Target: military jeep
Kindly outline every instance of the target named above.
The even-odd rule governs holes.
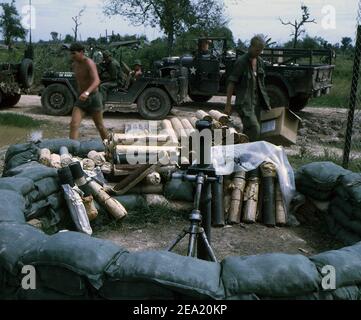
[[[21,97],[21,94],[25,94],[28,93],[28,89],[32,86],[34,79],[34,72],[33,63],[32,59],[24,57],[20,63],[0,63],[0,108],[12,107],[18,103]]]
[[[332,75],[334,67],[332,64],[333,55],[331,50],[309,50],[274,48],[265,48],[261,57],[264,59],[266,76],[265,80],[268,93],[270,97],[271,107],[288,107],[294,111],[298,111],[305,107],[311,97],[316,97],[329,93],[332,86]],[[179,63],[183,66],[188,68],[189,72],[189,85],[188,92],[189,96],[193,101],[200,102],[205,102],[209,100],[214,96],[219,96],[226,95],[227,80],[233,69],[233,66],[238,56],[245,53],[245,51],[239,50],[234,51],[228,50],[226,38],[221,37],[209,37],[198,39],[198,51],[192,54],[181,56],[178,61],[174,59],[174,63]],[[202,41],[207,41],[211,43],[208,52],[201,52],[201,46]]]
[[[165,118],[169,113],[173,106],[182,103],[187,96],[188,92],[188,79],[187,68],[177,65],[169,65],[165,59],[154,62],[153,70],[143,73],[143,76],[127,87],[117,87],[108,91],[106,100],[104,106],[104,111],[113,112],[121,111],[133,104],[137,104],[137,110],[143,118],[150,120],[156,120]],[[78,96],[77,83],[73,72],[54,72],[50,71],[45,73],[42,78],[42,83],[44,87],[40,94],[42,106],[46,114],[53,115],[66,115],[70,113]],[[123,61],[121,63],[125,72],[131,70]]]

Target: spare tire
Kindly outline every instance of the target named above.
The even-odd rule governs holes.
[[[278,86],[274,84],[270,84],[266,86],[266,88],[267,92],[270,99],[270,104],[272,108],[284,107],[287,108],[289,107],[289,99],[288,95],[285,91],[285,90]]]
[[[149,120],[160,120],[165,118],[168,114],[172,106],[170,99],[167,93],[162,89],[154,87],[150,87],[145,89],[144,91],[139,97],[137,101],[138,111],[143,118]]]
[[[1,105],[1,107],[11,107],[16,105],[19,101],[21,97],[21,94],[18,94],[16,93],[12,95],[3,95],[2,102],[0,103]]]
[[[63,84],[56,83],[50,85],[42,92],[41,99],[41,103],[44,109],[46,114],[58,116],[61,116],[69,114],[73,108],[74,102],[74,97],[70,90]]]
[[[34,79],[34,72],[33,61],[30,59],[24,58],[26,59],[23,59],[20,65],[19,72],[19,78],[21,86],[25,88],[26,89],[30,88],[32,86]]]
[[[192,101],[197,102],[206,102],[210,100],[213,96],[211,95],[197,95],[189,94],[189,98],[190,97]]]

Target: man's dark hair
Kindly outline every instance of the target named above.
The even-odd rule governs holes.
[[[69,50],[73,52],[75,51],[79,52],[84,51],[84,47],[81,43],[77,42],[73,43],[72,43],[69,49]]]

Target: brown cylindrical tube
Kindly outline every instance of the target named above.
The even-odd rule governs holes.
[[[128,145],[117,145],[116,148],[115,152],[118,154],[135,153],[141,154],[145,153],[154,154],[159,154],[162,152],[166,152],[170,154],[178,153],[177,152],[177,147],[173,146],[148,146]]]
[[[226,131],[226,141],[228,144],[237,144],[248,143],[249,141],[248,137],[244,134],[239,133],[235,128],[228,128]],[[233,143],[232,142],[233,140]]]
[[[259,176],[258,178],[259,173],[258,169],[257,169],[250,171],[248,174],[247,184],[244,196],[244,203],[243,216],[242,221],[246,223],[255,223],[256,221],[257,208],[259,192]]]
[[[82,161],[83,169],[86,170],[91,171],[95,168],[95,164],[93,160],[92,159],[84,158]]]
[[[132,188],[126,193],[128,194],[162,194],[163,192],[163,184],[158,184],[160,185],[139,185]]]
[[[104,152],[98,152],[93,150],[89,152],[87,156],[89,159],[93,160],[96,166],[100,166],[104,164],[106,161]]]
[[[108,212],[117,220],[119,220],[123,218],[127,215],[127,212],[123,205],[119,203],[116,199],[112,198],[103,188],[102,186],[97,183],[91,180],[88,184],[92,192],[93,197],[102,205],[104,205]]]
[[[191,117],[189,117],[189,121],[194,129],[195,127],[196,129],[196,123],[199,119],[197,117],[193,116]]]
[[[230,121],[229,116],[226,115],[226,114],[219,112],[221,111],[215,110],[210,110],[209,113],[210,116],[214,119],[221,123],[223,125],[227,125],[229,122]]]
[[[60,155],[53,153],[50,158],[50,163],[51,167],[56,168],[61,168],[61,164]]]
[[[275,189],[276,189],[275,196],[275,200],[276,220],[276,224],[279,226],[285,226],[287,221],[285,208],[282,193],[280,187],[279,181],[277,180],[276,179]]]
[[[86,211],[89,221],[91,221],[95,220],[98,215],[98,211],[95,206],[92,195],[88,195],[90,196],[82,197],[82,199],[83,203],[86,210]]]
[[[181,140],[182,135],[185,135],[185,131],[181,121],[179,118],[175,117],[174,117],[170,120],[171,122],[177,137],[178,141]]]
[[[51,166],[51,153],[49,149],[45,148],[41,149],[40,148],[39,155],[39,162],[44,165],[47,166]]]
[[[153,173],[148,174],[145,179],[147,183],[147,184],[152,185],[159,185],[161,182],[161,177],[159,173],[157,172],[151,172]]]
[[[187,136],[188,136],[195,130],[192,125],[188,119],[183,118],[182,120],[181,118],[181,122],[185,131]]]
[[[233,188],[231,196],[231,203],[228,216],[228,223],[232,224],[236,224],[240,223],[243,199],[243,195],[246,183],[245,176],[246,175],[244,171],[240,171],[235,173],[232,183]]]
[[[175,132],[171,122],[170,120],[164,119],[166,120],[162,120],[162,127],[165,133],[170,137],[168,142],[166,143],[168,144],[177,146],[178,144],[178,138]]]
[[[202,110],[197,110],[196,115],[196,117],[200,120],[205,120],[207,121],[212,122],[212,118],[209,114]]]

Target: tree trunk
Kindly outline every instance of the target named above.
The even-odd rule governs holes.
[[[167,47],[168,52],[168,56],[171,56],[172,54],[173,49],[174,35],[174,31],[173,28],[170,32],[169,30],[168,37],[168,49]]]

